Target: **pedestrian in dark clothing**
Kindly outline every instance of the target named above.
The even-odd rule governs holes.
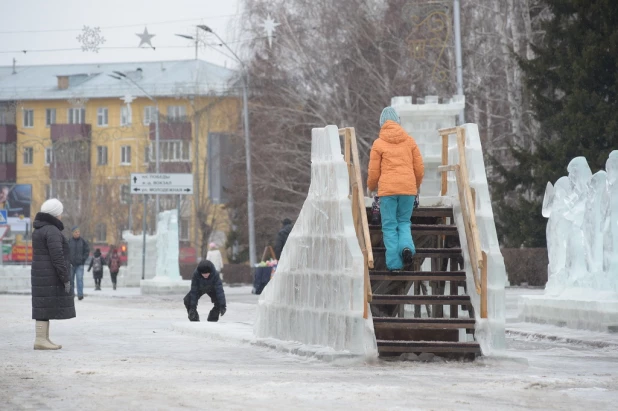
[[[199,315],[197,311],[198,300],[205,294],[209,296],[214,306],[208,316],[207,321],[214,322],[218,321],[219,315],[223,316],[226,311],[226,301],[221,279],[219,274],[210,260],[201,260],[192,276],[191,290],[184,298],[184,304],[187,310],[190,321],[199,321]]]
[[[117,284],[117,276],[119,272],[121,264],[120,256],[116,247],[113,247],[107,257],[107,264],[110,270],[110,273],[113,286],[113,290],[116,290]]]
[[[289,235],[293,227],[292,221],[287,218],[282,221],[282,227],[279,231],[276,238],[275,245],[274,249],[277,260],[279,260],[284,247],[287,241]]]
[[[75,294],[74,286],[77,278],[77,295],[79,300],[83,300],[83,278],[84,266],[89,256],[89,246],[86,240],[81,237],[79,227],[76,226],[72,228],[72,237],[69,241],[70,253],[70,261],[72,266],[71,271],[71,288]]]
[[[70,254],[68,241],[62,233],[64,226],[60,220],[63,209],[62,203],[56,199],[51,199],[44,202],[33,223],[32,245],[33,253],[31,270],[32,317],[36,322],[36,336],[34,344],[34,350],[56,350],[62,348],[49,340],[49,320],[66,319],[74,318],[76,314],[73,297],[70,286]]]
[[[95,290],[101,291],[101,283],[103,275],[103,267],[105,264],[104,258],[102,257],[100,249],[97,248],[94,253],[93,258],[91,259],[88,271],[89,272],[93,269],[93,275],[95,283]]]

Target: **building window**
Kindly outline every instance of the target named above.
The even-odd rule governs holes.
[[[32,165],[33,163],[33,148],[31,147],[25,147],[23,153],[23,161],[24,165]]]
[[[122,146],[121,149],[121,165],[130,165],[131,163],[131,146]]]
[[[46,147],[45,150],[45,165],[48,166],[53,162],[53,148],[51,147]]]
[[[190,222],[188,218],[181,218],[179,222],[179,239],[187,241],[191,239],[189,237],[190,229]]]
[[[54,108],[50,108],[52,109],[46,109],[46,127],[48,127],[53,124],[56,124],[56,109]]]
[[[106,196],[106,186],[104,185],[96,185],[95,190],[95,197],[97,202],[99,202],[99,203],[104,201]]]
[[[167,111],[168,121],[171,122],[185,122],[186,120],[186,111],[185,106],[168,106]]]
[[[148,125],[151,123],[156,121],[156,107],[154,106],[145,106],[144,109],[143,123],[144,125]]]
[[[146,145],[144,148],[144,163],[147,163],[151,161],[151,149],[149,145]]]
[[[98,146],[97,149],[97,165],[101,166],[109,164],[108,163],[108,148],[105,146]]]
[[[101,243],[105,243],[107,239],[106,224],[102,223],[100,223],[95,226],[95,241]]]
[[[97,126],[101,127],[105,127],[108,126],[108,108],[104,107],[100,107],[97,111]]]
[[[131,195],[130,190],[130,186],[126,184],[124,184],[120,186],[120,199],[121,203],[125,204],[129,203],[131,199],[130,198]]]
[[[80,186],[76,180],[59,180],[54,182],[56,190],[53,193],[56,198],[61,199],[70,199],[80,204],[81,202],[81,190]]]
[[[191,161],[191,142],[186,140],[169,140],[165,141],[161,141],[159,144],[160,150],[160,161],[165,162],[187,162]],[[154,152],[154,147],[152,147],[150,152]]]
[[[24,109],[23,112],[23,127],[26,128],[32,128],[34,124],[34,110],[30,109]]]
[[[131,116],[131,111],[128,106],[121,106],[121,120],[120,125],[123,126],[127,126],[131,125],[132,121]]]
[[[14,164],[16,159],[16,150],[15,143],[0,143],[0,164]]]
[[[68,123],[71,124],[84,124],[85,122],[85,108],[69,108],[68,111]]]

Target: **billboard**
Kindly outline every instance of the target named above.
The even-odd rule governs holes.
[[[13,232],[26,232],[26,230],[31,230],[31,214],[32,192],[32,185],[28,184],[0,183],[0,210],[6,210],[8,218],[8,224]]]

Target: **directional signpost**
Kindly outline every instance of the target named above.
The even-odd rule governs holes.
[[[175,174],[153,173],[131,173],[131,186],[130,188],[131,194],[148,195],[154,195],[158,194],[169,195],[186,195],[193,194],[193,174]],[[146,224],[146,218],[143,218],[143,239],[142,262],[142,279],[145,279]],[[147,207],[146,198],[144,195],[144,215],[147,215]],[[180,213],[180,209],[177,211]]]
[[[151,173],[131,173],[131,194],[163,194],[186,195],[193,194],[193,174],[173,174]]]

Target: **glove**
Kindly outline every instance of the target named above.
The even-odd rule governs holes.
[[[221,317],[222,316],[226,313],[226,307],[224,306],[219,309]]]
[[[64,285],[65,292],[68,294],[70,294],[71,291],[70,282],[65,282]]]

